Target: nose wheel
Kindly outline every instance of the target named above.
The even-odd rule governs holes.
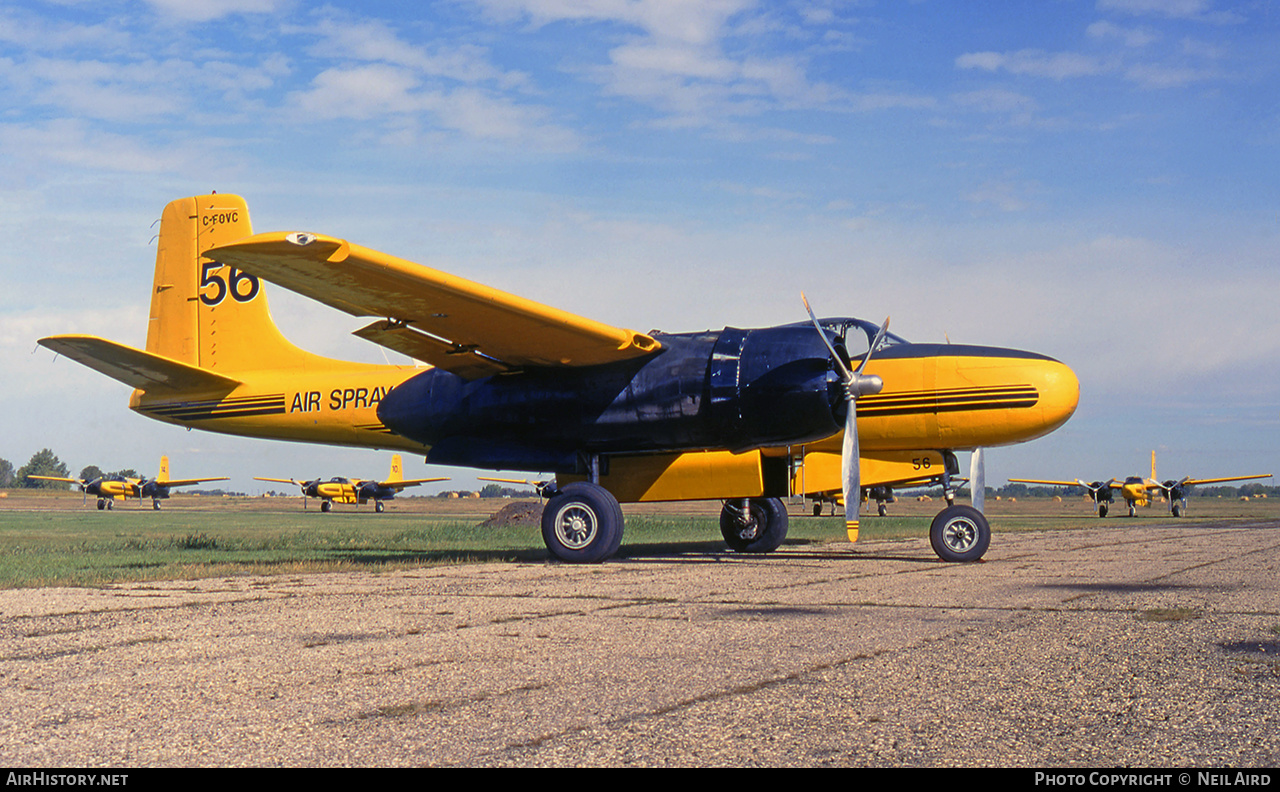
[[[935,517],[931,524],[930,535],[931,544],[936,554],[945,561],[962,563],[979,561],[988,549],[990,538],[990,527],[984,515],[969,505],[958,504],[945,509]]]

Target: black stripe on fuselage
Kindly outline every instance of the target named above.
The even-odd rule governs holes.
[[[191,421],[284,414],[286,410],[285,397],[282,393],[258,396],[238,397],[219,400],[212,400],[149,405],[142,407],[141,411],[163,418],[182,421]]]
[[[1022,408],[1035,406],[1038,401],[1038,391],[1031,385],[986,387],[895,393],[864,396],[858,400],[858,412],[860,417],[882,417],[928,413]]]

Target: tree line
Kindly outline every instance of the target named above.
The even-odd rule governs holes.
[[[64,490],[73,486],[66,482],[39,480],[28,478],[34,475],[70,478],[68,467],[50,449],[44,448],[32,455],[27,464],[15,470],[12,463],[8,459],[0,458],[0,489],[19,488]],[[80,471],[79,478],[85,481],[91,481],[97,478],[117,475],[127,478],[138,478],[139,474],[133,469],[105,472],[95,465],[89,465]]]

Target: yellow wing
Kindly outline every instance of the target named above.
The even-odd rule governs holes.
[[[450,480],[449,477],[436,477],[430,478],[377,482],[378,486],[383,487],[390,487],[399,490],[411,486],[416,486],[425,483],[444,481]]]
[[[526,366],[589,366],[644,356],[661,348],[660,343],[648,335],[607,325],[338,239],[307,233],[277,232],[257,235],[211,248],[205,255],[352,314],[387,318],[362,328],[354,334],[467,378],[478,378]]]
[[[201,483],[224,480],[229,480],[229,477],[212,477],[210,478],[176,479],[159,480],[155,483],[168,487],[176,487],[189,486]]]
[[[1189,479],[1182,483],[1188,486],[1192,486],[1204,484],[1249,480],[1266,478],[1270,478],[1273,474],[1262,474],[1256,475],[1219,478],[1195,479]]]
[[[1033,479],[1011,478],[1007,480],[1012,482],[1059,486],[1080,486],[1083,482],[1077,481],[1043,480]]]

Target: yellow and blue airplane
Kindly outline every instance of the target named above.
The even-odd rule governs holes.
[[[155,479],[127,477],[120,475],[105,475],[89,480],[73,478],[35,475],[27,476],[33,479],[65,482],[77,485],[83,494],[97,496],[97,510],[111,510],[115,500],[151,498],[155,511],[160,509],[159,500],[168,498],[172,487],[189,486],[203,482],[227,480],[227,477],[184,479],[171,479],[169,475],[169,458],[162,455],[159,471]]]
[[[402,455],[394,453],[387,479],[383,481],[341,478],[302,480],[255,477],[256,480],[292,484],[299,487],[304,499],[304,506],[308,497],[322,499],[321,512],[330,512],[333,502],[362,505],[372,499],[376,513],[384,512],[384,501],[392,499],[405,488],[431,482],[446,481],[449,477],[439,477],[416,479],[403,479]]]
[[[1079,486],[1085,489],[1096,504],[1099,517],[1106,517],[1116,492],[1120,493],[1128,508],[1128,516],[1134,517],[1138,506],[1149,506],[1154,493],[1158,492],[1168,502],[1171,516],[1181,517],[1186,511],[1188,490],[1197,485],[1270,478],[1273,474],[1262,474],[1228,477],[1194,479],[1188,476],[1178,480],[1170,479],[1162,482],[1158,479],[1156,464],[1156,453],[1153,449],[1151,453],[1151,468],[1150,477],[1130,476],[1121,481],[1114,477],[1106,481],[1085,482],[1079,479],[1072,481],[1009,478],[1010,482],[1038,484],[1056,486]]]
[[[239,196],[214,194],[174,200],[162,216],[145,351],[93,336],[63,335],[40,339],[40,344],[134,387],[129,407],[146,416],[184,427],[262,438],[357,446],[421,454],[432,464],[555,474],[541,524],[544,540],[553,556],[571,562],[598,562],[617,552],[623,529],[622,502],[722,499],[721,531],[735,549],[770,552],[786,538],[785,496],[841,491],[845,503],[857,503],[863,488],[931,477],[947,488],[958,469],[954,452],[1028,441],[1060,427],[1077,408],[1079,381],[1065,364],[1042,355],[1005,348],[910,343],[879,325],[854,318],[830,318],[766,328],[647,334],[607,325],[339,239],[309,232],[253,233],[246,204]],[[300,349],[283,337],[268,313],[264,279],[371,322],[354,334],[429,365],[372,365],[325,358]],[[980,509],[952,503],[935,518],[930,537],[940,558],[977,561],[987,549],[991,530]],[[845,517],[849,539],[857,540],[857,509]]]

